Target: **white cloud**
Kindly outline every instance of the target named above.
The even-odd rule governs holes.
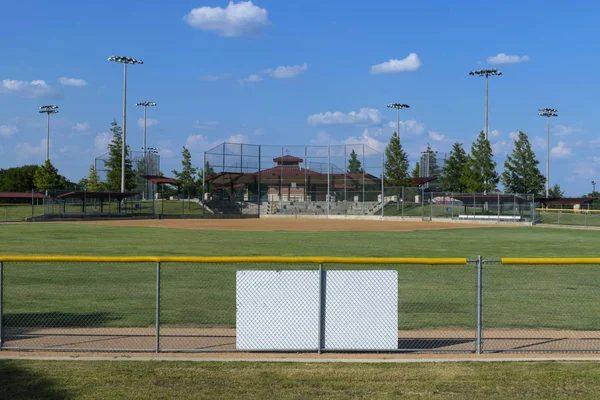
[[[501,132],[499,130],[495,129],[494,129],[490,131],[489,134],[490,137],[497,137],[501,136]]]
[[[75,150],[75,148],[70,146],[64,146],[59,149],[60,153],[66,153],[71,152]]]
[[[531,60],[527,55],[521,56],[516,55],[512,56],[504,53],[500,53],[495,56],[491,56],[487,58],[487,62],[491,64],[514,64],[518,63],[527,62]]]
[[[509,138],[513,140],[514,141],[516,141],[518,138],[519,132],[515,131],[511,131],[513,132],[509,132]]]
[[[376,139],[377,134],[370,132],[368,128],[365,128],[361,136],[357,137],[352,136],[344,140],[344,144],[363,144],[380,152],[384,151],[387,144],[383,142]]]
[[[534,137],[533,136],[532,142],[533,148],[537,150],[547,149],[546,148],[547,146],[546,141],[547,140],[542,137],[538,136]]]
[[[87,122],[77,123],[73,128],[73,130],[78,132],[82,132],[86,131],[90,129],[90,125],[89,122],[85,121]]]
[[[570,171],[580,179],[584,179],[595,178],[597,175],[597,168],[600,164],[600,159],[595,159],[593,157],[591,161],[585,161],[579,160],[572,164],[570,164]]]
[[[371,74],[394,73],[415,71],[421,67],[421,61],[419,57],[416,53],[410,53],[407,57],[401,60],[399,59],[390,59],[389,61],[379,64],[373,65],[371,68]]]
[[[592,146],[597,147],[595,146],[600,146],[600,136],[599,138],[589,141],[589,144]]]
[[[580,133],[583,131],[581,128],[571,127],[563,125],[556,125],[551,129],[551,133],[552,133],[557,137],[562,137],[567,136],[574,133]]]
[[[13,94],[29,98],[36,98],[46,96],[53,93],[53,88],[47,84],[44,80],[23,81],[17,80],[2,80],[0,83],[0,93]]]
[[[16,158],[19,160],[29,159],[35,157],[41,156],[45,154],[46,146],[46,139],[41,139],[39,146],[32,145],[29,143],[18,143],[15,147]]]
[[[252,74],[247,77],[242,79],[239,81],[241,85],[242,84],[253,83],[262,81],[263,79],[260,75],[256,74]]]
[[[147,127],[151,127],[156,125],[160,122],[158,120],[150,118],[146,118],[146,125]],[[139,128],[143,128],[144,126],[144,118],[140,118],[137,120],[137,124]]]
[[[418,135],[416,136],[422,135],[425,131],[425,125],[421,122],[414,120],[407,120],[405,121],[400,121],[401,136],[412,135]],[[389,121],[388,126],[396,131],[397,129],[397,121]]]
[[[59,78],[59,83],[64,86],[68,86],[81,87],[88,86],[88,82],[82,79],[72,78],[63,77]]]
[[[205,31],[212,31],[224,37],[234,37],[255,34],[263,27],[268,25],[272,22],[268,18],[268,11],[255,5],[250,1],[244,1],[237,3],[231,1],[226,8],[218,7],[210,7],[206,6],[193,9],[182,19],[193,28]]]
[[[95,135],[94,140],[94,152],[97,154],[101,154],[105,153],[108,149],[108,145],[111,141],[113,136],[111,133],[107,132],[103,132]]]
[[[228,79],[232,77],[233,76],[229,73],[221,73],[223,74],[211,75],[204,75],[200,77],[200,80],[207,81],[215,81]]]
[[[325,125],[348,124],[379,124],[382,119],[381,113],[377,109],[361,108],[358,112],[353,111],[348,113],[343,113],[338,111],[334,112],[328,112],[310,115],[308,118],[308,123],[312,125]]]
[[[493,154],[496,156],[500,156],[507,155],[511,149],[512,147],[512,140],[508,141],[506,140],[499,140],[491,145]]]
[[[557,145],[557,146],[551,148],[551,156],[555,158],[566,158],[571,156],[572,154],[572,149],[566,146],[565,142],[561,141],[559,141]]]
[[[189,149],[190,150],[204,150],[210,147],[211,147],[211,143],[208,141],[206,136],[198,134],[199,135],[194,135],[188,136],[186,140],[185,147]]]
[[[4,137],[8,137],[11,136],[19,131],[19,129],[14,125],[0,125],[0,136]]]
[[[255,129],[253,133],[256,136],[260,136],[265,134],[265,131],[261,128],[257,128],[259,129]]]
[[[436,132],[434,131],[429,131],[429,138],[435,141],[439,141],[444,140],[445,136],[445,134]]]
[[[245,135],[241,134],[235,134],[237,135],[233,135],[226,139],[225,142],[232,143],[248,143],[248,139]]]
[[[301,65],[287,66],[279,66],[274,69],[269,69],[262,71],[266,74],[276,79],[283,79],[292,78],[302,74],[307,71],[307,64],[305,63]]]

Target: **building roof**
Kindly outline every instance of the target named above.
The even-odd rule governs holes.
[[[302,160],[304,159],[289,155],[285,155],[273,159],[274,162],[297,162],[299,163],[304,161]]]
[[[147,180],[153,182],[151,183],[160,184],[169,184],[174,186],[178,186],[178,185],[175,179],[167,177],[162,176],[150,175],[146,175],[148,176],[144,176]]]
[[[73,198],[80,199],[84,199],[119,200],[135,196],[141,194],[137,192],[102,192],[80,191],[72,191],[56,196],[57,199],[68,199]]]
[[[429,177],[425,177],[411,178],[414,186],[419,187],[427,183],[435,181],[437,178],[437,176],[431,176]]]
[[[0,199],[43,199],[48,197],[41,193],[31,192],[0,192]]]

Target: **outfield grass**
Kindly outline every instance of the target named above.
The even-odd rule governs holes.
[[[593,213],[588,213],[580,212],[582,213],[564,212],[553,211],[543,212],[539,212],[539,223],[544,224],[578,226],[600,226],[600,213],[597,212]]]
[[[0,254],[180,255],[274,255],[387,256],[474,257],[480,254],[487,258],[530,256],[598,256],[599,231],[530,228],[484,228],[405,232],[289,232],[202,231],[152,228],[115,227],[78,224],[45,223],[0,225]],[[42,325],[50,320],[62,326],[71,324],[89,326],[151,326],[154,321],[154,266],[149,264],[8,264],[4,266],[4,310],[9,325],[28,326]],[[600,329],[600,320],[596,314],[596,305],[600,303],[600,266],[550,266],[542,267],[489,265],[485,272],[486,327],[540,327],[574,329]],[[397,269],[399,277],[399,320],[401,329],[453,326],[472,327],[474,323],[475,266],[344,266],[327,266],[327,268],[374,268]],[[170,325],[235,326],[235,272],[240,269],[305,269],[317,266],[248,264],[226,265],[164,264],[162,270],[162,322]]]
[[[600,364],[596,362],[531,362],[415,364],[379,364],[335,363],[321,364],[299,363],[173,362],[113,361],[0,361],[0,399],[103,399],[112,398],[145,399],[149,398],[178,399],[190,398],[199,399],[380,399],[417,398],[504,399],[508,398],[531,399],[565,399],[570,398],[595,399],[600,391]]]

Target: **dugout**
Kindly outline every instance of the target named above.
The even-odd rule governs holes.
[[[120,192],[108,191],[104,192],[84,191],[71,191],[56,195],[51,203],[58,205],[60,217],[97,217],[101,218],[108,217],[127,217],[125,201],[141,194],[138,192]],[[57,213],[53,206],[50,213],[45,212],[46,217]]]

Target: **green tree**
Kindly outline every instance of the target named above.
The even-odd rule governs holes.
[[[549,188],[549,197],[552,198],[563,198],[564,196],[564,191],[562,191],[559,185],[560,184],[554,184],[553,186]]]
[[[445,162],[444,166],[441,171],[440,182],[442,190],[452,192],[465,192],[465,187],[462,178],[466,163],[467,163],[467,155],[460,142],[455,142],[449,155]]]
[[[496,190],[499,182],[499,177],[496,171],[496,164],[493,159],[493,155],[490,143],[485,138],[485,133],[482,131],[475,142],[471,145],[471,153],[467,157],[467,161],[463,170],[461,181],[467,192],[476,193],[487,193]]]
[[[397,132],[394,132],[386,148],[385,153],[386,159],[384,164],[385,172],[384,184],[391,187],[410,186],[412,185],[409,176],[409,163],[407,155],[403,150]]]
[[[116,121],[112,121],[110,130],[114,136],[108,146],[109,154],[108,160],[103,161],[107,171],[106,175],[107,179],[107,183],[106,185],[108,190],[117,191],[121,190],[122,153],[122,132],[121,128]],[[135,187],[135,173],[132,167],[132,162],[129,153],[129,146],[127,146],[125,150],[125,190],[133,190]]]
[[[59,189],[61,185],[60,175],[59,177],[58,171],[49,160],[46,160],[44,164],[37,169],[34,176],[34,183],[37,189],[42,190],[48,190]]]
[[[11,192],[23,192],[30,191],[36,188],[34,181],[34,177],[36,170],[40,167],[37,165],[24,165],[24,166],[5,169],[0,169],[0,191]]]
[[[425,152],[421,162],[426,164],[424,166],[426,170],[424,175],[429,176],[438,176],[442,173],[438,163],[437,158],[437,152],[432,150],[430,144],[428,143]],[[430,155],[427,160],[427,154]]]
[[[98,172],[93,164],[89,168],[88,176],[84,179],[86,190],[94,192],[100,191],[103,189]]]
[[[363,170],[361,162],[358,158],[357,154],[353,149],[350,154],[350,159],[349,157],[348,164],[347,173],[352,174],[362,174]]]
[[[538,167],[539,163],[535,156],[527,136],[524,132],[519,131],[517,140],[515,140],[512,155],[508,155],[504,165],[504,170],[501,176],[501,180],[505,191],[512,193],[527,194],[533,194],[537,195],[543,191],[546,179],[541,173]]]
[[[420,177],[420,163],[416,161],[415,166],[411,173],[411,177],[414,179],[416,179]]]
[[[191,154],[188,149],[184,145],[182,152],[182,159],[181,163],[182,167],[181,171],[174,170],[172,171],[178,184],[179,188],[188,193],[188,199],[190,196],[190,190],[195,187],[195,176],[197,172],[197,168],[192,166]]]

